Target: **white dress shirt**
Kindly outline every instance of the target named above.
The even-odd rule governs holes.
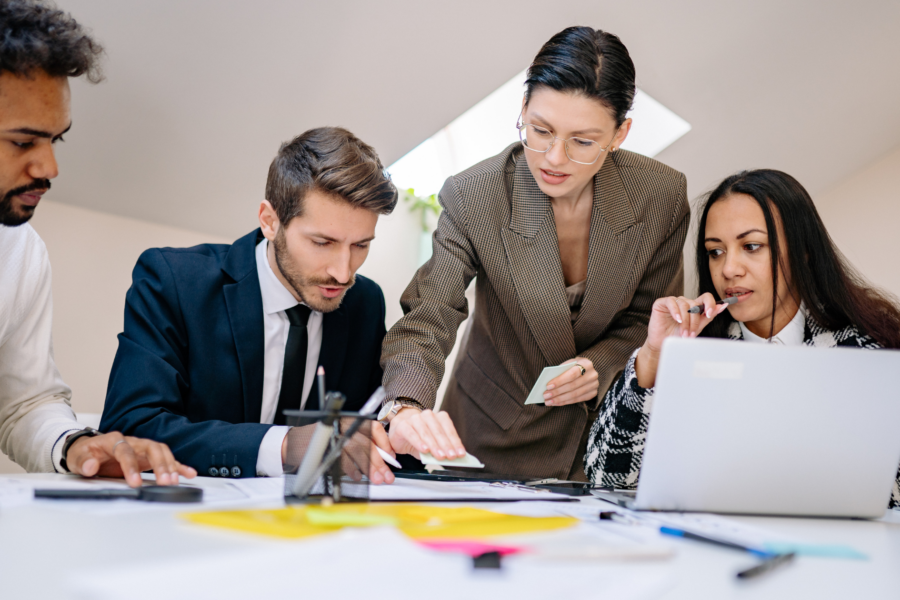
[[[292,294],[278,279],[272,270],[267,257],[268,240],[264,239],[256,246],[256,261],[263,306],[264,336],[264,363],[262,405],[260,422],[266,424],[274,423],[282,380],[286,342],[288,338],[290,323],[285,311],[299,304]],[[273,426],[266,434],[261,442],[257,463],[257,476],[280,476],[283,471],[281,448],[289,426]],[[304,408],[314,381],[321,347],[323,331],[323,313],[312,310],[307,323],[308,345],[303,390],[300,408]]]
[[[739,323],[743,339],[746,341],[764,343],[773,343],[788,346],[801,346],[804,342],[806,315],[806,309],[802,302],[795,315],[787,325],[770,339],[763,338],[754,334],[747,328],[743,322]]]
[[[63,472],[60,464],[63,435],[85,428],[77,422],[71,407],[71,390],[62,380],[53,359],[51,268],[45,245],[35,230],[28,223],[15,227],[0,225],[0,450],[29,472]]]

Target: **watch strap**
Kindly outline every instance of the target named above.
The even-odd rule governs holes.
[[[70,472],[70,469],[68,468],[66,459],[68,451],[75,441],[82,437],[93,437],[101,435],[99,431],[91,427],[86,427],[86,428],[76,432],[68,436],[65,441],[61,453],[60,465],[65,472]]]

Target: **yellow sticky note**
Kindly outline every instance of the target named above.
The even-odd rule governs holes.
[[[467,507],[449,508],[406,503],[400,504],[351,504],[329,507],[297,506],[268,510],[247,510],[188,513],[181,515],[190,522],[240,531],[296,539],[333,532],[347,526],[360,527],[391,524],[410,537],[416,539],[438,538],[445,539],[459,538],[477,539],[495,536],[555,530],[573,526],[579,520],[567,517],[555,517],[539,518],[508,515]]]

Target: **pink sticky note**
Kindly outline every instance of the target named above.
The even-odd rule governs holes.
[[[489,552],[497,552],[502,556],[514,554],[528,551],[526,547],[497,545],[474,540],[436,539],[427,539],[423,540],[417,540],[417,543],[431,549],[449,552],[458,552],[466,554],[472,557],[476,557]]]

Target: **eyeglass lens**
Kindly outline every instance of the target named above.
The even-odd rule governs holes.
[[[580,138],[571,138],[567,140],[557,140],[564,143],[567,156],[572,161],[591,164],[596,161],[603,149],[599,144],[591,140]],[[547,152],[555,138],[549,130],[526,123],[520,130],[520,139],[525,146],[537,152]]]

